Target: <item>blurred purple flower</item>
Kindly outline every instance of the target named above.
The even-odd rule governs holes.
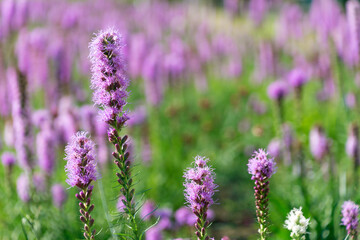
[[[155,226],[151,228],[147,231],[146,232],[146,238],[144,239],[149,240],[162,240],[163,238],[162,230],[156,226]]]
[[[328,151],[328,141],[324,133],[322,128],[319,126],[315,126],[311,129],[309,137],[310,138],[309,143],[310,141],[310,150],[315,159],[320,160],[325,156]]]
[[[149,200],[148,200],[146,201],[145,202],[143,206],[142,206],[140,214],[141,218],[145,220],[149,220],[154,214],[154,212],[156,208],[153,202]]]
[[[342,225],[346,226],[346,228],[348,235],[354,239],[357,237],[357,230],[359,219],[358,220],[359,210],[359,206],[353,202],[351,201],[345,201],[342,206],[342,210],[341,212],[342,216],[341,223]]]
[[[281,141],[278,139],[272,139],[267,148],[268,151],[270,155],[271,156],[277,158],[275,157],[279,157],[281,150]]]
[[[147,111],[145,106],[141,105],[141,106],[136,107],[134,111],[129,113],[129,119],[126,125],[130,127],[142,124],[146,119],[147,117]]]
[[[268,9],[268,1],[264,0],[250,0],[249,5],[249,17],[253,20],[256,25],[260,24],[263,20]]]
[[[7,167],[11,167],[16,163],[16,159],[13,153],[9,152],[3,152],[1,156],[2,162],[3,165]]]
[[[356,97],[354,93],[351,92],[349,93],[345,96],[345,102],[347,107],[351,109],[353,109],[356,105]]]
[[[60,184],[54,184],[51,189],[52,197],[54,206],[60,209],[62,208],[67,199],[67,194],[64,187]]]
[[[281,80],[277,80],[269,85],[267,91],[269,98],[276,100],[280,100],[287,96],[289,92],[289,87],[286,82]]]
[[[53,173],[55,165],[55,145],[56,145],[54,137],[54,133],[53,129],[45,128],[38,133],[36,139],[36,146],[38,161],[39,166],[46,174],[51,175]]]
[[[298,88],[304,85],[308,80],[308,78],[306,74],[302,69],[297,68],[295,69],[294,69],[288,74],[287,79],[290,85],[295,88]]]
[[[30,201],[30,186],[28,177],[24,174],[24,173],[20,175],[17,180],[17,192],[19,197],[22,201],[26,203]]]
[[[33,182],[35,189],[38,193],[44,192],[46,189],[46,180],[44,176],[38,173],[35,173],[33,176]]]

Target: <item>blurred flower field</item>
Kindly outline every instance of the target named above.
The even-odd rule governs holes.
[[[293,1],[277,0],[169,1],[161,0],[107,1],[93,0],[81,1],[1,0],[0,5],[0,153],[2,164],[0,168],[0,239],[145,239],[150,240],[173,239],[358,239],[360,152],[359,148],[360,38],[360,2],[353,0],[338,2],[333,0]]]

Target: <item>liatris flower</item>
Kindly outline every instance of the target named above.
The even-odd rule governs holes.
[[[297,209],[295,208],[291,210],[286,219],[284,227],[291,231],[290,237],[294,240],[305,240],[305,236],[308,225],[309,225],[310,219],[304,218],[301,208]]]
[[[11,86],[12,104],[12,108],[13,124],[15,135],[15,145],[19,164],[23,169],[29,170],[34,167],[32,143],[33,143],[32,126],[31,122],[30,111],[28,103],[27,88],[27,81],[24,75],[18,71],[17,73],[15,69],[9,69],[8,74],[8,82]]]
[[[248,172],[252,175],[251,179],[255,181],[254,194],[255,198],[256,212],[258,222],[260,226],[259,229],[260,239],[265,240],[268,233],[268,198],[267,198],[269,191],[269,180],[271,176],[275,173],[276,169],[276,164],[273,158],[269,157],[267,151],[260,149],[254,153],[248,164]]]
[[[356,97],[354,93],[348,93],[345,97],[345,102],[347,107],[351,109],[355,108],[356,106]]]
[[[124,125],[128,118],[125,112],[123,112],[123,108],[126,104],[126,100],[128,93],[126,89],[130,83],[126,72],[126,66],[124,60],[124,49],[125,45],[123,41],[123,37],[114,29],[108,29],[97,34],[90,44],[90,59],[92,63],[92,87],[94,90],[93,100],[99,107],[103,108],[102,113],[102,120],[114,127],[120,128]],[[123,114],[120,118],[119,114]]]
[[[197,220],[197,218],[188,207],[180,207],[175,213],[175,217],[176,223],[180,226],[185,225],[194,226]],[[209,216],[209,210],[208,212],[208,218]]]
[[[90,44],[90,56],[92,64],[92,87],[95,91],[93,97],[94,102],[103,109],[101,114],[103,122],[109,123],[108,136],[109,141],[114,145],[116,150],[113,154],[115,162],[121,173],[117,173],[118,181],[121,186],[120,190],[125,199],[123,202],[125,205],[124,212],[127,216],[130,223],[128,225],[132,232],[135,239],[139,238],[140,234],[135,215],[136,215],[135,203],[133,202],[135,190],[133,188],[133,181],[131,177],[131,167],[130,154],[127,150],[128,146],[127,142],[128,136],[120,137],[119,132],[129,118],[122,108],[126,105],[126,100],[128,93],[126,89],[129,84],[129,80],[127,76],[124,58],[124,48],[123,37],[115,30],[109,29],[96,35]]]
[[[310,137],[310,150],[315,159],[320,160],[325,156],[328,151],[328,142],[326,137],[321,126],[316,126],[311,129],[309,137]]]
[[[51,190],[53,202],[54,206],[60,209],[62,208],[67,199],[67,194],[64,188],[61,184],[56,184],[52,186]]]
[[[146,240],[162,240],[163,238],[162,230],[156,226],[151,228],[146,232]]]
[[[66,146],[65,150],[67,163],[65,169],[68,179],[65,181],[72,187],[76,186],[81,190],[76,196],[80,201],[80,212],[81,214],[80,219],[84,224],[84,235],[85,239],[94,239],[96,230],[91,230],[95,220],[91,217],[90,213],[94,208],[94,204],[90,204],[93,187],[90,182],[97,180],[96,164],[94,150],[95,147],[93,142],[88,137],[86,132],[79,132],[72,137],[70,143]]]
[[[359,206],[353,202],[351,201],[345,201],[343,205],[342,206],[342,212],[341,210],[342,215],[341,224],[345,226],[348,234],[351,238],[352,239],[357,239],[358,232],[357,231],[358,224],[359,220],[358,218],[359,212]]]
[[[153,202],[149,200],[147,200],[144,204],[141,209],[141,213],[140,214],[142,218],[142,219],[147,220],[151,217],[156,209],[156,208]]]
[[[16,160],[14,154],[13,154],[9,152],[4,152],[1,157],[2,161],[2,164],[6,167],[10,168],[15,164]]]
[[[274,157],[278,157],[280,155],[281,151],[281,141],[278,139],[272,139],[267,148],[270,155]]]
[[[359,130],[357,125],[355,124],[353,124],[350,126],[348,138],[346,142],[346,152],[349,157],[354,159],[355,166],[358,167],[360,163],[359,162]]]
[[[346,3],[346,9],[348,24],[348,28],[349,26],[351,40],[355,43],[357,54],[358,55],[359,55],[360,47],[360,5],[358,1],[356,0],[351,0]]]
[[[196,155],[194,163],[194,168],[190,168],[184,173],[185,183],[184,182],[185,190],[185,196],[186,200],[194,214],[197,216],[197,221],[195,225],[196,230],[195,234],[199,240],[209,239],[206,230],[209,225],[209,221],[207,219],[207,213],[208,209],[213,203],[213,196],[217,186],[214,182],[215,175],[212,168],[206,164],[210,159]]]
[[[45,128],[39,132],[36,138],[36,143],[38,162],[40,167],[47,175],[51,176],[54,170],[55,164],[55,141],[53,131],[48,127],[46,128]]]
[[[295,88],[301,88],[308,80],[308,78],[306,74],[303,70],[296,68],[298,69],[293,69],[288,75],[287,77],[289,84]]]
[[[289,88],[285,81],[279,80],[270,84],[267,90],[268,96],[272,99],[279,101],[283,99],[289,92]]]
[[[21,200],[26,203],[30,201],[30,185],[28,176],[24,175],[26,174],[21,174],[17,180],[16,186],[18,195]]]

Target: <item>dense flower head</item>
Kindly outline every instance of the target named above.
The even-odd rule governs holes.
[[[294,69],[288,74],[288,81],[291,86],[296,87],[300,87],[305,84],[308,80],[308,78],[305,72],[302,70],[298,68]]]
[[[185,181],[184,185],[185,187],[185,196],[187,201],[193,212],[197,212],[205,208],[210,206],[214,203],[212,198],[217,187],[217,186],[214,182],[215,175],[212,168],[206,164],[210,159],[196,155],[195,160],[195,164],[194,168],[190,168],[184,173]]]
[[[305,239],[305,237],[306,231],[310,221],[310,219],[305,218],[302,211],[301,206],[298,210],[297,208],[292,209],[288,215],[284,225],[287,229],[291,231],[291,238],[298,239]]]
[[[279,80],[270,84],[267,90],[268,96],[272,99],[279,100],[285,97],[289,92],[289,88],[286,82],[281,80]]]
[[[347,227],[346,228],[346,229],[349,235],[354,235],[357,231],[358,223],[359,219],[358,218],[359,210],[359,206],[353,202],[351,201],[345,201],[342,206],[342,212],[341,210],[342,215],[341,224]]]
[[[248,172],[253,175],[252,176],[252,180],[261,180],[268,179],[275,173],[276,169],[276,163],[273,158],[268,156],[268,154],[265,150],[261,149],[260,149],[254,153],[252,158],[250,160],[249,158],[248,168]]]
[[[54,184],[51,189],[52,197],[54,206],[56,206],[58,208],[62,208],[62,207],[65,202],[67,198],[67,194],[64,187],[60,184]]]
[[[103,108],[103,112],[101,114],[103,120],[109,123],[112,121],[116,121],[119,115],[123,110],[123,106],[126,105],[126,99],[128,95],[128,91],[126,89],[129,84],[124,57],[124,50],[125,44],[123,38],[119,32],[110,28],[97,34],[90,44],[90,59],[92,63],[92,76],[91,85],[94,90],[93,101],[99,106]]]
[[[67,163],[65,167],[68,179],[66,181],[71,187],[77,186],[80,188],[87,187],[91,182],[97,179],[96,165],[95,156],[95,146],[91,139],[87,136],[87,132],[79,132],[72,136],[70,143],[66,146],[65,150]]]
[[[4,152],[1,157],[2,161],[2,164],[5,166],[13,166],[15,164],[16,160],[16,159],[13,153],[9,152]]]

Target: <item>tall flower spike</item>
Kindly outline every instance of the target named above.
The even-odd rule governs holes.
[[[94,205],[90,203],[93,187],[90,182],[97,180],[96,164],[94,151],[94,143],[88,137],[86,132],[78,132],[76,135],[72,136],[70,143],[66,146],[65,150],[67,163],[65,169],[68,178],[66,182],[72,187],[76,186],[80,189],[79,193],[74,196],[81,201],[79,202],[80,209],[80,219],[84,224],[84,235],[85,239],[94,239],[96,231],[91,229],[94,223],[94,219],[90,215],[91,211],[94,209]]]
[[[135,190],[133,187],[133,180],[131,176],[131,160],[127,142],[129,136],[120,137],[119,133],[129,118],[123,108],[127,103],[126,99],[129,94],[126,90],[129,84],[124,57],[124,44],[122,36],[115,30],[110,28],[97,34],[90,44],[90,57],[92,64],[92,87],[94,90],[93,99],[96,105],[103,109],[101,111],[102,120],[110,126],[108,130],[108,139],[114,145],[115,149],[113,153],[114,161],[119,169],[117,175],[119,184],[121,185],[120,191],[123,198],[123,205],[122,209],[129,222],[127,225],[134,239],[139,239],[141,235],[137,222],[135,202],[134,200]]]
[[[345,201],[342,206],[342,212],[341,210],[342,215],[341,224],[345,226],[348,234],[351,238],[352,239],[357,239],[358,232],[357,231],[358,224],[359,220],[358,218],[359,212],[359,206],[353,202],[351,201]]]
[[[259,229],[260,239],[265,240],[268,233],[268,198],[267,198],[269,191],[269,178],[275,173],[276,169],[276,164],[273,158],[268,157],[268,153],[264,150],[260,149],[256,151],[251,159],[249,159],[248,168],[248,172],[252,175],[251,179],[255,181],[254,194],[255,198],[256,212],[257,218],[259,225]]]
[[[124,49],[125,45],[122,37],[115,29],[108,29],[97,34],[90,44],[90,58],[92,65],[92,74],[91,85],[94,90],[93,100],[97,105],[103,109],[101,113],[103,120],[112,126],[120,128],[124,125],[128,118],[126,114],[123,111],[123,107],[127,104],[126,99],[128,95],[127,88],[129,84],[129,80],[126,71],[126,67],[124,59]]]
[[[215,176],[212,168],[206,164],[210,159],[196,155],[195,160],[194,168],[188,168],[184,174],[185,182],[184,184],[185,188],[185,197],[187,202],[193,213],[197,216],[197,220],[195,224],[196,231],[195,233],[198,240],[210,239],[206,231],[209,225],[209,221],[207,219],[207,215],[208,209],[213,203],[213,196],[217,186],[214,182]]]
[[[291,231],[290,237],[294,240],[305,240],[305,236],[308,225],[309,225],[310,219],[305,218],[302,211],[300,206],[299,210],[295,208],[291,210],[286,219],[284,227],[289,230]]]

